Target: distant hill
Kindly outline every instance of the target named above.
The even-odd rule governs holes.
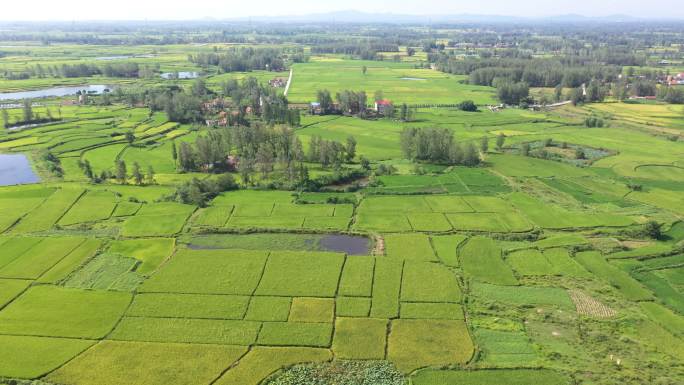
[[[311,23],[326,22],[366,24],[370,23],[411,24],[467,23],[528,23],[551,22],[559,23],[582,22],[624,22],[651,21],[656,19],[639,18],[626,15],[616,15],[593,17],[575,14],[559,15],[547,17],[526,17],[495,15],[471,14],[441,15],[415,15],[384,13],[370,13],[351,10],[301,15],[277,16],[266,16],[229,19],[235,21],[272,22],[290,22]]]

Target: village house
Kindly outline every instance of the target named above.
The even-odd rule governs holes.
[[[286,86],[286,79],[284,78],[279,77],[269,80],[269,85],[274,88],[282,88]]]
[[[310,104],[309,111],[310,109],[310,114],[315,115],[321,115],[323,111],[322,112],[321,104],[317,102],[311,102]]]
[[[375,111],[379,114],[384,114],[393,107],[393,105],[391,101],[385,99],[383,100],[379,100],[375,102]]]
[[[210,113],[214,113],[228,106],[228,102],[221,98],[217,98],[203,103],[202,106],[203,111],[206,112]]]

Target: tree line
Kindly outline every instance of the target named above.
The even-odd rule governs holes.
[[[189,55],[188,60],[203,67],[214,66],[219,68],[220,72],[246,72],[256,70],[282,71],[286,69],[286,66],[282,50],[274,48],[243,48],[231,48],[224,52],[219,52],[199,53],[195,55]],[[304,60],[303,57],[297,56],[300,60]]]
[[[584,62],[576,60],[554,58],[550,59],[494,58],[470,58],[464,59],[444,55],[432,56],[438,69],[444,72],[469,76],[469,84],[492,86],[496,78],[504,78],[514,82],[523,82],[532,87],[552,87],[561,86],[567,88],[578,87],[595,79],[607,82],[615,81],[623,69],[619,66],[596,62]]]
[[[148,66],[142,66],[133,62],[124,62],[120,63],[110,63],[103,65],[98,65],[82,63],[78,64],[66,64],[50,66],[38,64],[34,66],[29,66],[21,71],[4,70],[3,77],[9,80],[23,80],[31,78],[44,78],[48,77],[57,78],[71,78],[90,77],[100,75],[117,78],[150,78],[156,76],[159,72],[159,64]]]
[[[338,42],[323,44],[318,44],[311,47],[311,52],[315,54],[337,54],[352,55],[364,60],[382,60],[382,56],[379,55],[379,52],[399,52],[399,46],[396,44],[380,41],[366,42]]]

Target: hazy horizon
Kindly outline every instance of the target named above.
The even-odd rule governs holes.
[[[146,1],[120,0],[114,3],[114,7],[103,7],[101,3],[84,0],[64,0],[57,2],[50,0],[37,0],[32,2],[22,3],[13,2],[5,6],[0,16],[1,21],[69,21],[92,20],[173,20],[228,19],[255,17],[294,16],[343,11],[357,11],[373,13],[424,16],[469,14],[480,15],[523,17],[543,17],[570,14],[577,14],[590,17],[621,15],[644,18],[684,19],[684,9],[679,2],[671,0],[653,0],[645,7],[643,1],[632,0],[616,1],[596,1],[580,0],[570,3],[559,3],[537,0],[528,0],[514,3],[504,0],[489,0],[485,6],[478,4],[440,0],[424,0],[420,2],[377,0],[373,2],[350,0],[340,4],[333,4],[310,0],[299,0],[287,2],[272,0],[261,0],[249,2],[239,1],[199,0],[192,2],[193,6],[188,6],[186,2],[150,0]]]

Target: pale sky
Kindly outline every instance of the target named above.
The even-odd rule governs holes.
[[[547,0],[483,0],[350,0],[333,2],[328,0],[115,0],[3,0],[0,10],[0,20],[16,21],[23,20],[182,20],[209,18],[218,19],[257,16],[299,15],[343,10],[418,15],[443,15],[464,13],[486,15],[527,16],[543,16],[567,14],[580,14],[588,16],[602,16],[620,14],[643,17],[684,18],[684,7],[681,0],[577,0],[569,1]]]

